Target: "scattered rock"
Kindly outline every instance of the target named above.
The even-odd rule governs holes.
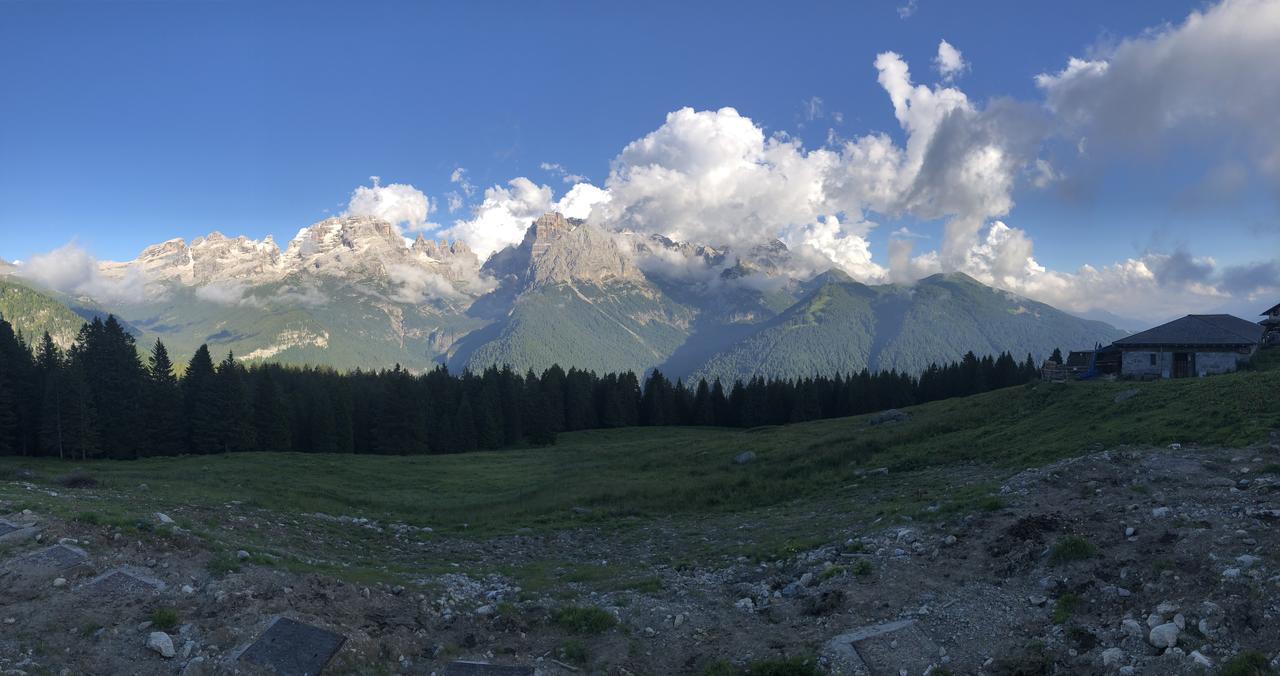
[[[1102,661],[1104,668],[1118,667],[1125,658],[1125,652],[1120,647],[1112,647],[1103,651],[1101,655]]]
[[[150,633],[146,642],[146,647],[158,653],[165,658],[172,658],[177,654],[171,638],[167,633],[158,631]]]
[[[155,515],[162,525],[171,525],[175,523],[175,522],[172,518],[165,514],[160,512],[156,512]]]
[[[247,551],[243,550],[238,550],[236,553],[236,558],[242,561],[249,559],[251,555]]]
[[[755,453],[751,451],[745,451],[734,456],[733,463],[740,465],[747,464],[754,461],[757,457]]]
[[[1180,631],[1177,625],[1173,623],[1165,623],[1152,628],[1148,636],[1148,642],[1153,646],[1159,648],[1172,648],[1177,644]]]
[[[1169,516],[1170,512],[1170,508],[1166,507],[1158,507],[1152,509],[1152,516],[1155,518],[1164,518]]]

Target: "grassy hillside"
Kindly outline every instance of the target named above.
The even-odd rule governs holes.
[[[47,330],[59,346],[65,348],[71,345],[84,321],[82,317],[52,295],[34,289],[9,278],[0,277],[0,314],[27,338],[28,342],[33,344]]]
[[[771,377],[796,377],[825,373],[895,369],[917,374],[931,363],[957,361],[969,350],[980,356],[1008,351],[1020,360],[1029,353],[1042,360],[1057,346],[1064,350],[1090,348],[1097,342],[1108,343],[1124,334],[1104,323],[1080,319],[1052,307],[985,286],[963,274],[935,275],[913,285],[868,287],[842,275],[828,274],[806,298],[727,349],[714,356],[694,372],[694,377],[719,378],[724,382],[760,375]]]
[[[274,510],[359,515],[472,534],[593,520],[691,516],[776,508],[813,508],[836,499],[855,482],[888,482],[911,487],[908,496],[858,508],[916,513],[925,503],[947,504],[978,500],[991,484],[957,487],[966,472],[997,479],[1028,467],[1107,447],[1168,445],[1243,446],[1265,440],[1270,430],[1280,428],[1280,401],[1273,396],[1279,368],[1202,379],[1144,383],[1041,383],[910,408],[908,422],[871,426],[865,416],[746,430],[703,428],[638,428],[565,434],[554,448],[439,456],[394,457],[274,454],[166,458],[91,463],[87,468],[108,487],[120,490],[120,512],[129,513],[133,487],[146,482],[153,497],[168,496],[185,504],[216,506],[236,499]],[[67,470],[66,463],[0,457],[0,478],[25,466],[48,478]],[[756,462],[735,466],[730,458],[748,449],[758,455]],[[1115,395],[1133,389],[1138,394],[1117,404]],[[883,467],[890,472],[863,478],[867,470]],[[37,492],[24,495],[58,505]],[[572,511],[577,506],[591,510],[587,517]],[[1280,350],[1267,359],[1280,362]]]

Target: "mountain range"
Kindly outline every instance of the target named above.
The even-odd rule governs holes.
[[[244,360],[332,366],[337,369],[404,367],[419,370],[445,363],[453,372],[499,364],[541,370],[555,363],[601,372],[660,368],[671,377],[733,380],[757,375],[783,377],[892,368],[917,374],[931,362],[957,360],[966,352],[1045,356],[1055,348],[1077,348],[1114,340],[1125,332],[983,284],[960,273],[933,276],[909,285],[865,285],[835,269],[805,276],[785,245],[776,240],[745,249],[675,241],[657,234],[617,233],[551,212],[531,223],[522,241],[482,260],[464,243],[405,238],[391,223],[367,217],[338,216],[301,229],[283,250],[272,241],[211,234],[189,242],[174,239],[147,247],[132,261],[98,263],[97,273],[109,283],[133,282],[143,291],[103,304],[96,298],[46,289],[22,276],[23,266],[0,265],[0,311],[28,336],[47,330],[63,345],[71,343],[78,321],[110,311],[126,322],[144,345],[159,337],[182,359],[204,342],[219,354],[231,351]]]

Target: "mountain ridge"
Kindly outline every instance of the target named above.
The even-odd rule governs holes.
[[[521,370],[559,365],[602,371],[663,369],[670,376],[732,379],[757,375],[788,377],[883,368],[919,372],[931,362],[953,360],[966,352],[1046,355],[1055,347],[1083,347],[1120,337],[1118,330],[985,285],[962,273],[938,274],[909,285],[865,285],[837,268],[798,277],[788,247],[776,239],[743,249],[679,242],[663,236],[611,231],[552,211],[531,222],[522,240],[482,260],[463,242],[403,237],[394,225],[371,217],[335,216],[301,228],[282,250],[271,238],[226,237],[217,231],[190,241],[172,239],[146,247],[131,262],[102,262],[100,271],[108,280],[139,276],[147,283],[146,297],[117,303],[111,308],[148,340],[161,337],[180,355],[203,343],[220,352],[231,351],[248,360],[323,365],[344,369],[401,366],[419,371],[443,364],[455,371],[507,364]]]

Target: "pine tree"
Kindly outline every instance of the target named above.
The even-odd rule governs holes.
[[[147,364],[146,407],[146,427],[151,452],[160,455],[177,455],[186,449],[183,416],[182,392],[166,347],[158,338],[152,348]]]
[[[217,392],[219,408],[219,441],[222,452],[237,452],[250,450],[254,447],[252,421],[252,410],[244,380],[244,369],[235,361],[234,354],[230,353],[219,363],[216,373]]]
[[[221,451],[221,432],[219,420],[220,411],[216,373],[207,345],[201,345],[194,354],[182,379],[183,398],[188,430],[188,444],[191,451],[200,454],[209,454]]]
[[[292,450],[292,441],[290,427],[288,423],[288,413],[277,385],[270,370],[262,369],[254,373],[253,419],[256,447],[260,451],[285,452]]]

